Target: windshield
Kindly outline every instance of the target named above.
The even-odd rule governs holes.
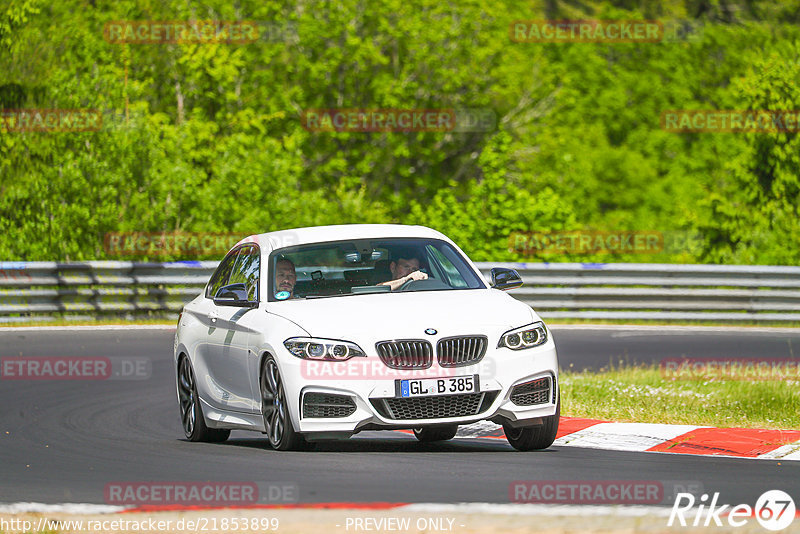
[[[475,273],[460,253],[452,246],[444,241],[433,239],[372,239],[319,243],[285,248],[274,251],[270,256],[269,301],[307,299],[373,293],[478,289],[486,287],[479,274]]]

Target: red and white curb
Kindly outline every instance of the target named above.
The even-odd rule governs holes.
[[[717,428],[701,426],[639,423],[619,423],[590,419],[562,417],[554,445],[634,452],[654,452],[780,460],[800,460],[800,430],[778,430],[731,428]],[[456,438],[504,438],[502,426],[486,421],[460,427]]]

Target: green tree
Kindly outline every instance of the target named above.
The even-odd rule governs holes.
[[[712,215],[708,225],[704,229],[709,237],[706,244],[705,257],[714,262],[788,264],[797,264],[800,260],[800,138],[795,131],[779,131],[790,124],[778,123],[777,131],[745,134],[747,145],[726,167],[728,173],[719,190],[711,194],[706,201],[710,205]],[[786,55],[776,53],[759,61],[735,84],[748,110],[796,111],[800,102],[800,50],[796,45],[788,50]]]

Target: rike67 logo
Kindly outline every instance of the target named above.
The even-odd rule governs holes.
[[[688,526],[687,520],[694,519],[690,526],[710,526],[712,522],[717,526],[724,526],[724,521],[731,527],[740,527],[745,525],[753,516],[763,528],[774,531],[783,530],[791,524],[795,516],[796,510],[792,497],[782,490],[769,490],[762,494],[757,500],[754,508],[746,504],[740,504],[732,507],[728,504],[718,505],[719,492],[715,492],[711,501],[707,503],[708,495],[704,494],[700,497],[696,511],[692,511],[696,503],[695,497],[689,493],[678,493],[667,524],[671,528],[676,518],[681,526]]]

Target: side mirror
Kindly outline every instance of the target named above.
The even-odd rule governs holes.
[[[502,268],[491,268],[491,278],[492,280],[491,287],[500,290],[507,290],[517,288],[523,285],[523,282],[518,272],[514,269]]]
[[[246,285],[243,283],[236,283],[221,287],[217,292],[213,300],[216,305],[225,306],[248,307],[258,307],[258,302],[248,300],[248,295]]]

